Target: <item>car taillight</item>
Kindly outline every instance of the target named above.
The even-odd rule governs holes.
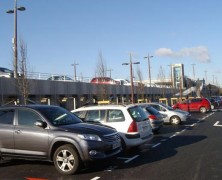
[[[154,115],[150,115],[147,117],[151,120],[157,120],[157,117]]]
[[[138,132],[138,130],[137,125],[135,121],[132,121],[132,122],[129,127],[127,132]]]

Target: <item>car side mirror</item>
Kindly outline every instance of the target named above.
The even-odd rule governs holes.
[[[46,128],[47,127],[47,123],[40,120],[37,120],[35,123],[35,125],[39,127]]]

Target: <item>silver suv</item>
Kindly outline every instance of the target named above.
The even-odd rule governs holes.
[[[37,105],[29,106],[0,107],[0,159],[5,157],[16,158],[44,160],[53,161],[56,169],[62,174],[67,175],[74,174],[78,169],[80,165],[80,162],[84,162],[101,159],[114,156],[122,150],[121,143],[119,135],[115,129],[106,127],[101,125],[96,125],[84,123],[77,117],[68,111],[58,106]]]
[[[82,107],[72,111],[72,112],[80,118],[85,122],[90,122],[99,123],[110,126],[116,129],[120,135],[122,141],[122,145],[124,149],[126,149],[140,145],[151,140],[153,136],[152,128],[150,124],[150,122],[147,116],[147,115],[141,107],[134,105],[103,105],[99,106],[90,106]]]

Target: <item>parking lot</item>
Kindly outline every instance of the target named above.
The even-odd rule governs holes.
[[[87,167],[83,168],[80,172],[72,176],[61,176],[55,169],[52,163],[44,162],[36,162],[20,160],[5,160],[1,162],[0,166],[0,177],[4,179],[74,179],[100,179],[105,172],[111,180],[116,176],[110,172],[119,171],[117,172],[121,174],[122,169],[126,170],[133,167],[134,168],[142,166],[142,165],[158,161],[164,159],[169,158],[177,154],[174,147],[184,146],[188,144],[193,143],[200,141],[206,137],[202,136],[195,136],[196,138],[191,137],[187,136],[183,136],[188,133],[192,134],[199,125],[207,119],[211,119],[211,116],[216,113],[220,113],[220,109],[205,114],[197,113],[192,113],[192,118],[187,122],[180,125],[166,125],[155,135],[151,142],[148,142],[139,147],[128,150],[121,153],[117,156],[111,159],[104,161],[97,161],[93,163],[90,163]],[[172,144],[172,140],[177,143]],[[156,154],[156,156],[151,156],[151,154]]]

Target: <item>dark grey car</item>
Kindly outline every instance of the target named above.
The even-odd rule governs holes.
[[[99,125],[84,123],[77,117],[68,111],[58,106],[37,105],[27,106],[0,107],[0,158],[8,157],[15,158],[33,159],[53,161],[56,169],[62,174],[66,175],[75,173],[78,169],[81,161],[85,162],[93,160],[102,159],[113,156],[120,152],[122,149],[119,136],[115,129]]]

